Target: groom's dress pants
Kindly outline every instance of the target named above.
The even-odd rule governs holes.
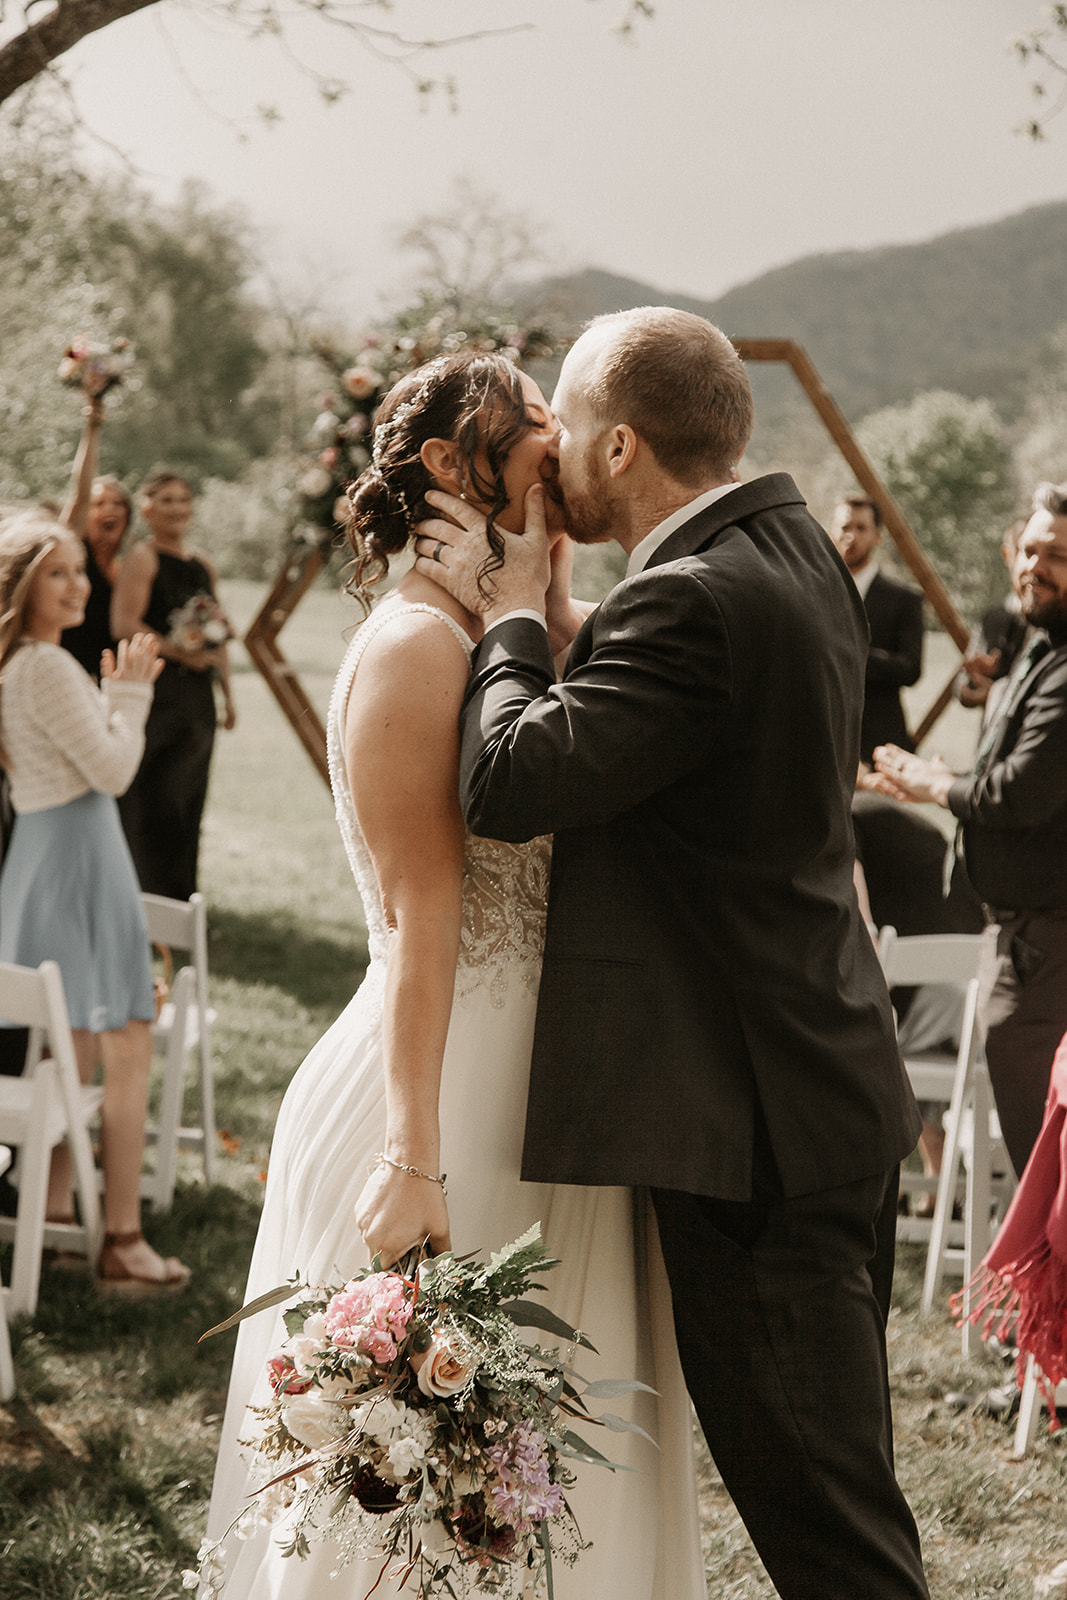
[[[668,1190],[651,1191],[671,1287],[679,1348],[687,1383],[715,1463],[776,1589],[787,1600],[927,1600],[915,1521],[894,1477],[885,1334],[894,1249],[897,1172],[792,1200],[771,1196],[739,1204]]]

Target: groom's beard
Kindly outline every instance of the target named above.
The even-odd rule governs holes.
[[[590,446],[583,461],[581,482],[564,490],[564,501],[568,530],[575,543],[585,545],[607,542],[615,538],[619,525],[619,520],[614,501],[613,486],[609,478],[598,471],[598,458],[595,448]]]

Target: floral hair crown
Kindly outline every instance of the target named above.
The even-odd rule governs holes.
[[[375,426],[372,459],[373,465],[380,470],[382,465],[383,457],[395,438],[413,415],[423,408],[427,393],[427,384],[422,384],[412,397],[400,403],[386,421]]]

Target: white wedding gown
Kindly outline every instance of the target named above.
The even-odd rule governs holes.
[[[589,1428],[585,1434],[605,1455],[639,1469],[620,1473],[585,1466],[569,1499],[589,1549],[574,1566],[553,1565],[556,1600],[705,1600],[689,1408],[675,1345],[667,1284],[647,1200],[627,1190],[521,1183],[519,1171],[550,853],[547,839],[516,846],[467,836],[462,939],[440,1090],[441,1143],[453,1247],[460,1253],[495,1251],[539,1220],[549,1252],[563,1263],[546,1275],[545,1304],[589,1336],[601,1354],[578,1353],[583,1377],[639,1377],[659,1392],[606,1403],[604,1409],[630,1413],[659,1443],[659,1451],[639,1436]],[[251,1299],[299,1273],[310,1283],[341,1283],[367,1259],[352,1212],[386,1128],[382,1070],[382,1011],[387,931],[371,862],[358,828],[341,752],[345,709],[360,656],[370,638],[392,618],[416,608],[442,620],[470,655],[470,640],[436,608],[391,605],[375,613],[357,632],[335,684],[328,722],[330,768],[340,828],[365,911],[371,960],[365,980],[341,1016],[313,1048],[291,1081],[279,1116],[246,1298]],[[310,1558],[283,1557],[262,1530],[245,1543],[229,1538],[224,1600],[363,1600],[378,1578],[381,1563],[354,1561],[331,1579],[337,1551],[328,1541],[314,1544]],[[251,1430],[245,1408],[268,1397],[264,1362],[285,1336],[277,1311],[250,1318],[239,1330],[209,1519],[209,1537],[218,1538],[240,1509],[250,1486],[238,1440]],[[405,1594],[385,1577],[374,1600]]]

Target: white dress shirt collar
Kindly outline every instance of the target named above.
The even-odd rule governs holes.
[[[874,560],[870,560],[857,572],[852,572],[851,574],[861,597],[864,601],[872,584],[880,569],[878,563]]]
[[[734,489],[740,487],[740,483],[730,482],[707,491],[677,510],[652,529],[633,549],[628,560],[626,576],[631,576],[643,570],[651,556],[670,535],[692,517]]]

